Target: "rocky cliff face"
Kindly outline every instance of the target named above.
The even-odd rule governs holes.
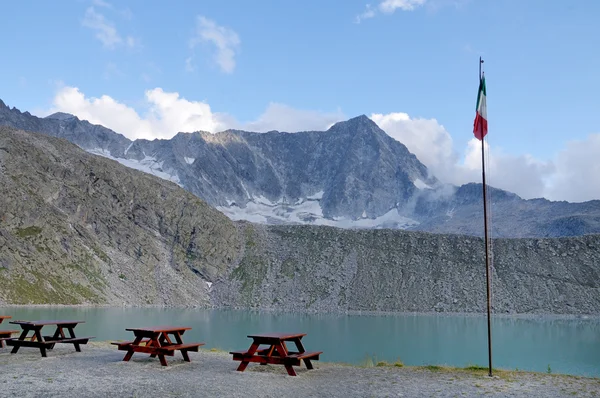
[[[209,283],[222,273],[237,255],[240,245],[235,226],[230,220],[193,195],[173,184],[150,175],[126,168],[116,162],[88,154],[71,143],[41,135],[0,127],[0,257],[0,303],[44,303],[173,304],[204,305],[208,303]]]
[[[245,253],[241,262],[212,287],[212,303],[219,306],[281,309],[309,311],[345,311],[472,312],[485,313],[486,307],[485,261],[483,239],[473,237],[388,230],[368,230],[352,231],[326,227],[296,226],[265,226],[245,224]],[[590,235],[585,237],[554,239],[499,239],[494,242],[494,262],[492,278],[494,313],[528,314],[541,313],[570,314],[600,314],[600,235]]]

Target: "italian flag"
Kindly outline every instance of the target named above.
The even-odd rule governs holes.
[[[474,129],[473,131],[475,136],[478,140],[482,140],[488,131],[487,115],[486,94],[485,78],[483,75],[480,79],[479,91],[477,100],[476,115],[474,122]]]

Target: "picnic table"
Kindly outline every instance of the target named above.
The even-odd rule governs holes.
[[[126,330],[134,333],[135,337],[134,341],[116,342],[111,343],[118,346],[119,350],[128,351],[122,361],[129,361],[135,352],[145,353],[149,354],[153,358],[157,356],[162,366],[168,366],[164,355],[173,356],[176,350],[180,351],[185,361],[191,362],[188,353],[189,351],[198,352],[199,347],[205,343],[184,343],[182,337],[185,331],[191,330],[191,327],[161,326],[156,327],[138,328],[127,328]]]
[[[0,348],[4,348],[5,346],[4,340],[11,338],[11,335],[20,332],[17,330],[0,330]],[[0,315],[0,324],[6,319],[11,319],[11,316]]]
[[[319,360],[319,356],[323,351],[307,352],[302,344],[301,339],[307,334],[303,333],[290,334],[284,333],[270,333],[264,334],[247,335],[254,340],[247,351],[234,351],[229,353],[233,355],[233,360],[242,361],[236,371],[244,371],[250,362],[255,362],[263,365],[270,364],[283,364],[290,376],[297,376],[293,366],[300,366],[302,359],[308,369],[314,369],[311,360]],[[288,351],[286,343],[292,341],[295,345],[298,351]]]
[[[42,357],[46,357],[46,350],[54,348],[55,344],[60,343],[64,343],[73,344],[76,351],[81,353],[80,344],[85,344],[95,336],[83,337],[76,337],[74,330],[76,326],[85,321],[65,320],[53,320],[23,321],[19,320],[9,322],[21,326],[22,332],[18,338],[11,338],[6,340],[7,345],[13,346],[11,353],[13,354],[17,353],[20,347],[30,347],[39,348]],[[55,326],[56,328],[52,335],[42,335],[41,331],[44,326]],[[65,335],[65,328],[68,332],[68,336]],[[28,336],[29,332],[33,332],[31,336]]]

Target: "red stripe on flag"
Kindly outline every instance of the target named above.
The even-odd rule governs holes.
[[[474,123],[474,130],[473,130],[475,137],[479,140],[483,140],[488,131],[488,125],[487,120],[482,117],[478,112],[476,116]]]

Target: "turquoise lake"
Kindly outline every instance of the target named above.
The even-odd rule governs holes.
[[[85,320],[75,330],[78,336],[94,335],[97,341],[131,339],[133,335],[124,328],[163,325],[189,326],[193,329],[185,333],[184,341],[206,342],[205,348],[216,348],[228,351],[248,348],[251,341],[246,335],[263,332],[297,332],[308,333],[303,340],[306,349],[323,351],[321,361],[363,364],[370,360],[394,362],[400,360],[407,365],[426,365],[430,364],[456,366],[478,365],[487,366],[487,324],[485,316],[400,314],[376,315],[316,314],[170,308],[9,307],[0,309],[0,315],[11,315],[14,320],[66,319]],[[539,317],[531,318],[496,316],[492,319],[493,368],[526,370],[567,374],[600,377],[600,318],[577,318]],[[13,329],[6,319],[0,329]]]

